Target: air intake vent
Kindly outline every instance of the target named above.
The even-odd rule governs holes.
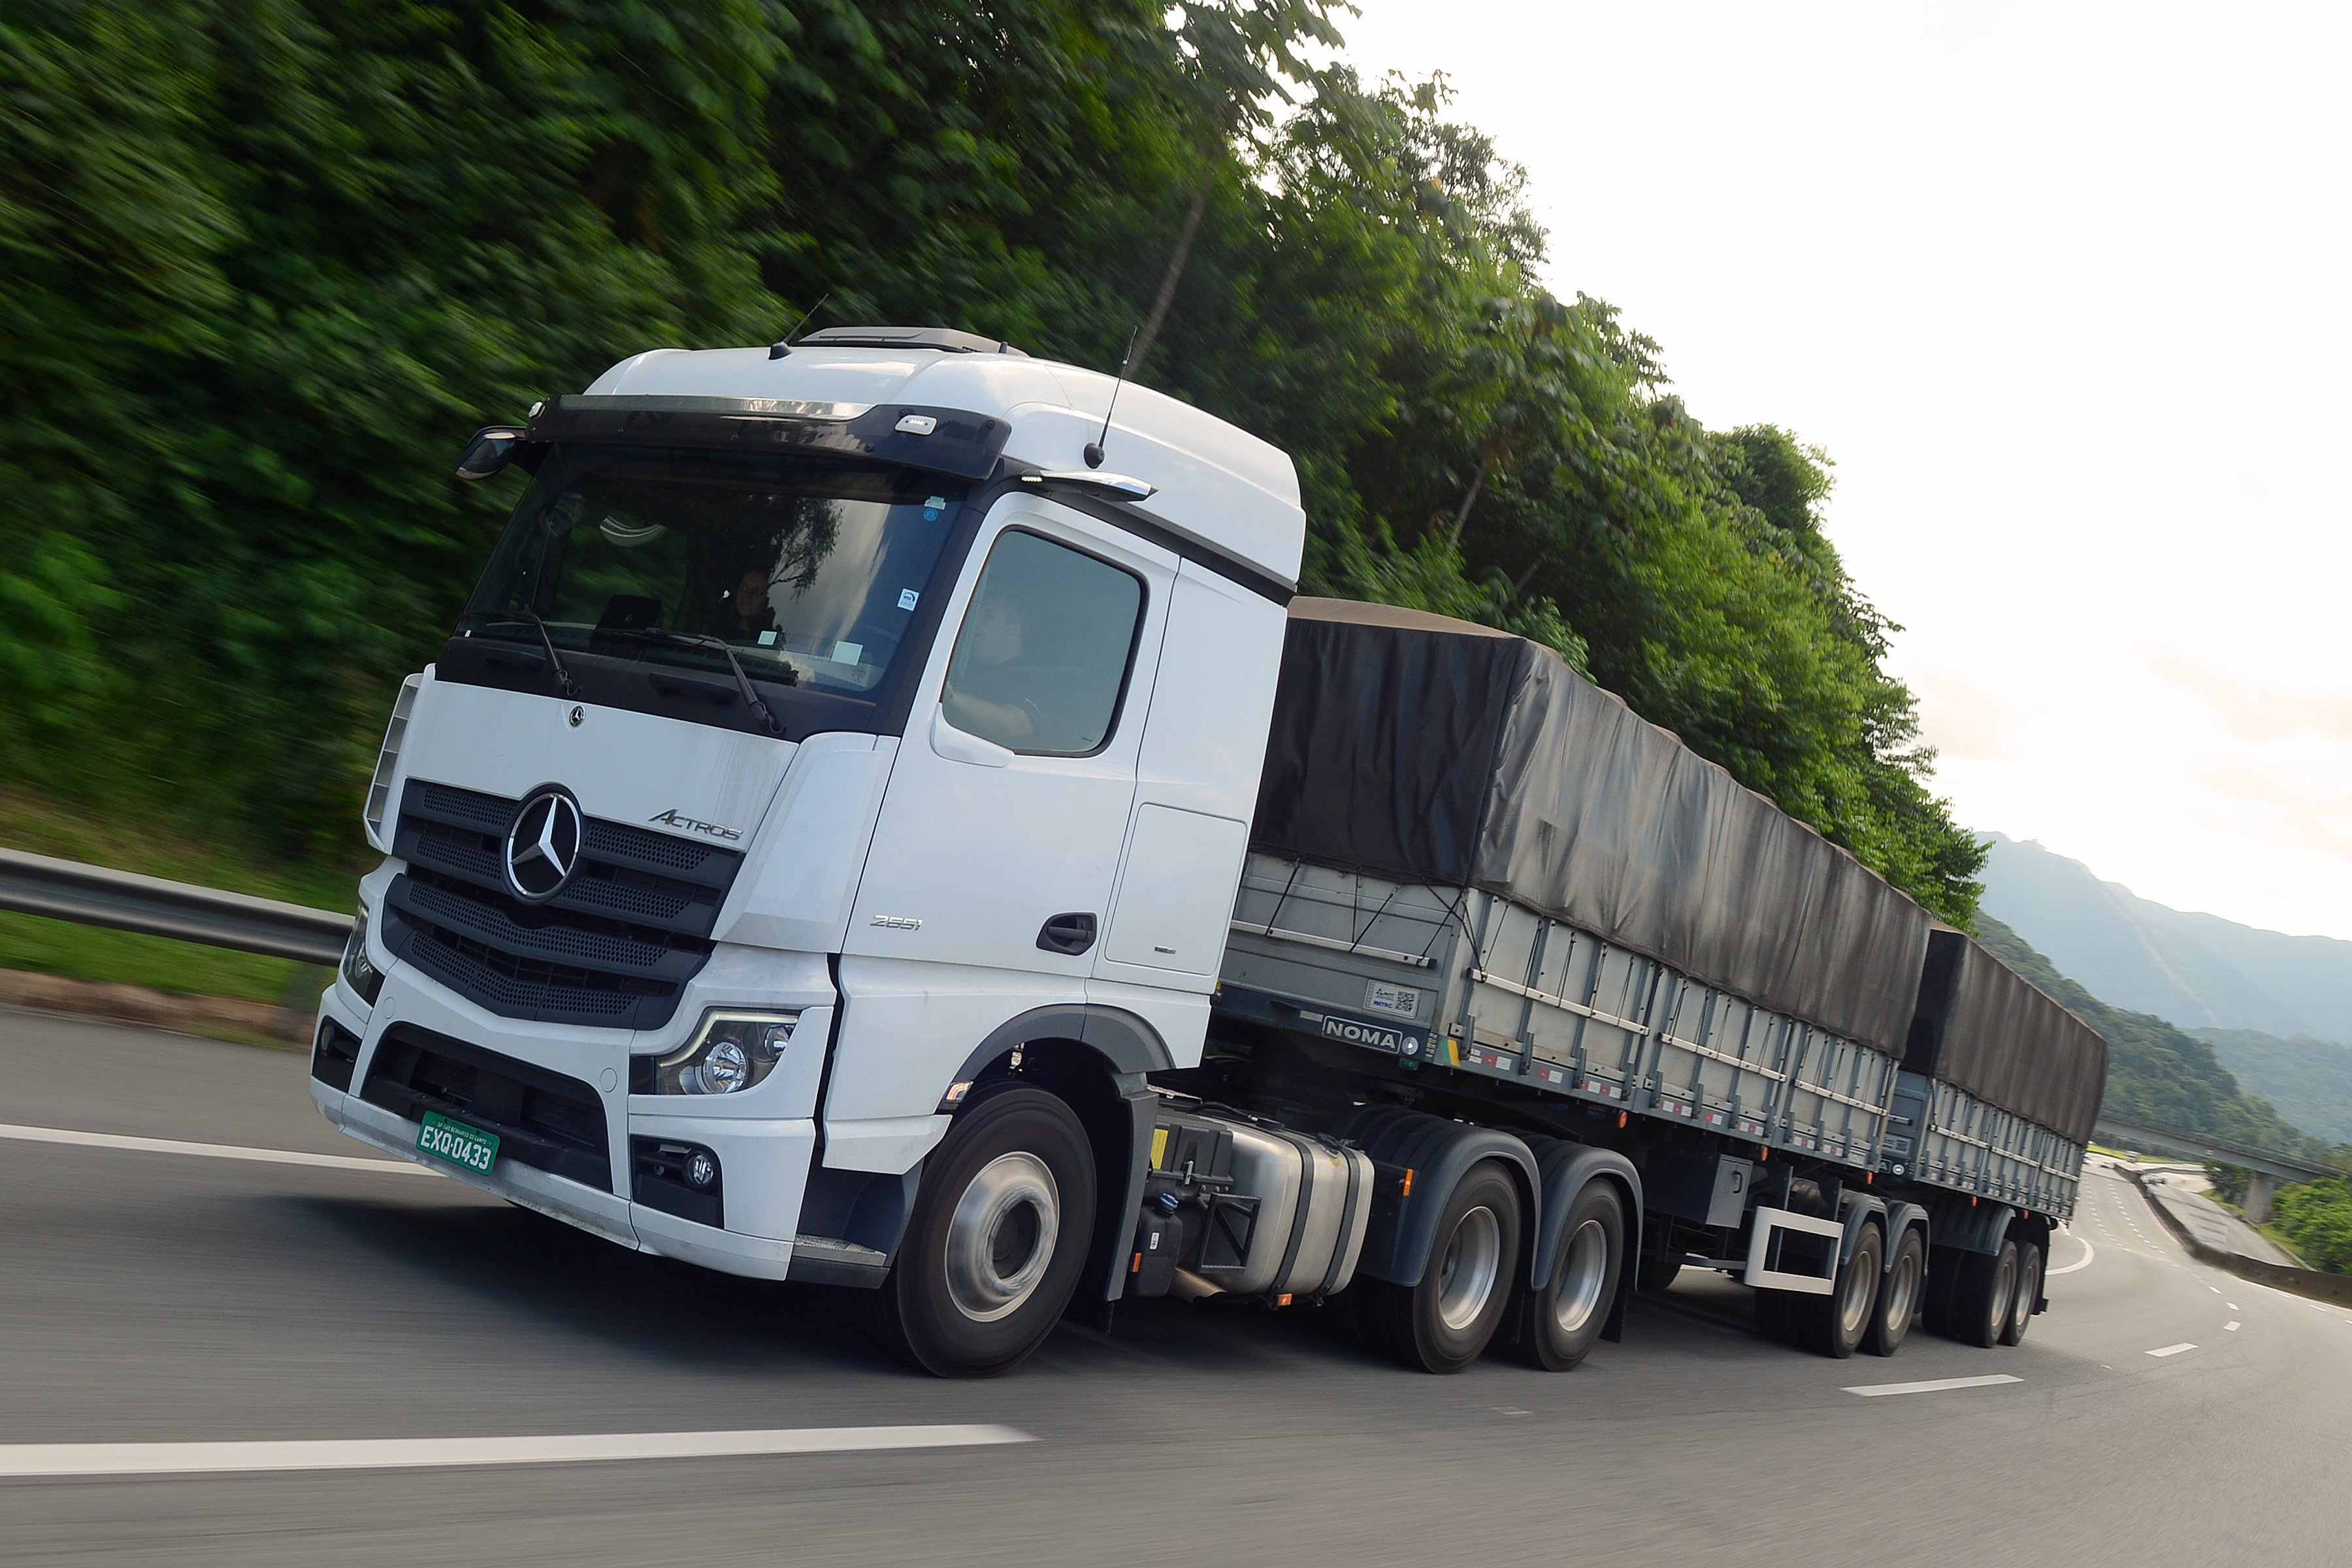
[[[393,777],[421,682],[420,677],[412,674],[404,681],[396,699],[368,792],[363,815],[368,839],[380,850],[390,850],[383,831]]]

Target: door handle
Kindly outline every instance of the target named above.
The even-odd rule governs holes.
[[[1043,951],[1075,956],[1087,952],[1097,940],[1097,923],[1096,914],[1086,912],[1057,914],[1045,923],[1037,937],[1036,947]]]

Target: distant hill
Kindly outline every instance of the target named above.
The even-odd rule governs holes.
[[[2211,1046],[2218,1059],[2244,1088],[2277,1104],[2303,1130],[2345,1143],[2352,1143],[2352,1047],[2306,1037],[2282,1038],[2255,1031],[2207,1028],[2191,1031]]]
[[[2080,1016],[2105,1037],[2111,1052],[2104,1108],[2117,1114],[2314,1159],[2327,1158],[2331,1145],[2287,1122],[2269,1102],[2245,1094],[2208,1043],[2157,1016],[2110,1006],[2054,968],[2047,959],[1999,920],[1980,908],[1975,926],[1978,939],[1999,958]]]
[[[2185,1029],[2217,1028],[2256,1031],[2269,1036],[2352,1042],[2352,942],[2286,935],[2154,903],[2036,844],[2021,842],[1990,834],[1981,908],[2042,952],[2060,970],[2113,1005],[2154,1015]]]

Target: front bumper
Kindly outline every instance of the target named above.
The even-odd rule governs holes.
[[[394,965],[374,1007],[367,1009],[340,979],[321,998],[320,1013],[362,1041],[348,1092],[311,1077],[310,1095],[324,1116],[359,1142],[629,1247],[738,1275],[781,1279],[791,1272],[797,1226],[817,1139],[814,1110],[835,998],[822,958],[802,964],[714,961],[703,978],[706,994],[689,997],[670,1027],[663,1032],[572,1029],[502,1018],[484,1012],[404,966]],[[503,1153],[488,1173],[477,1173],[419,1153],[420,1121],[365,1097],[370,1075],[389,1033],[403,1026],[437,1036],[503,1062],[566,1079],[601,1112],[607,1165],[603,1185],[559,1175]],[[632,1057],[674,1049],[698,1023],[704,1006],[801,1008],[806,1048],[793,1051],[758,1088],[728,1097],[634,1096],[626,1092]],[[633,1140],[695,1144],[715,1153],[720,1165],[723,1225],[700,1224],[639,1201]]]

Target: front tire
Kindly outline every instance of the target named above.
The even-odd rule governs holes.
[[[1590,1353],[1610,1318],[1623,1265],[1625,1222],[1623,1203],[1615,1189],[1603,1181],[1593,1181],[1579,1193],[1565,1223],[1567,1238],[1549,1281],[1539,1290],[1522,1289],[1513,1293],[1511,1342],[1523,1358],[1542,1370],[1563,1372],[1573,1369]]]
[[[1420,1282],[1409,1288],[1368,1279],[1356,1287],[1364,1292],[1359,1317],[1370,1344],[1406,1365],[1434,1373],[1460,1373],[1476,1360],[1499,1328],[1512,1295],[1512,1278],[1518,1266],[1521,1219],[1517,1187],[1500,1163],[1482,1160],[1463,1175],[1443,1211]]]
[[[1077,1287],[1094,1224],[1096,1172],[1087,1137],[1068,1107],[1055,1096],[1022,1086],[993,1094],[962,1113],[931,1159],[894,1264],[873,1303],[881,1336],[910,1363],[938,1376],[992,1376],[1009,1370],[1035,1351],[1057,1323]]]

